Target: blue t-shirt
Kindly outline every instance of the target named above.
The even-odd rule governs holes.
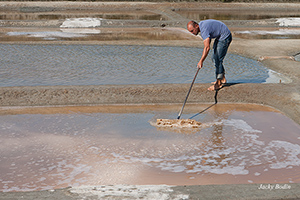
[[[204,40],[209,37],[210,39],[215,38],[221,40],[225,40],[231,33],[227,26],[223,23],[223,22],[211,19],[207,19],[209,20],[200,21],[199,23],[200,33],[203,40]]]

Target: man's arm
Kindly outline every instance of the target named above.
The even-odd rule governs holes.
[[[201,69],[203,67],[203,63],[207,56],[209,52],[210,48],[211,39],[209,37],[207,38],[203,41],[204,45],[204,47],[203,51],[202,56],[197,66],[197,67]]]

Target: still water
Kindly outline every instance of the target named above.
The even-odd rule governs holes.
[[[127,84],[151,84],[174,83],[190,83],[196,71],[196,67],[203,50],[199,48],[179,47],[149,46],[132,46],[88,45],[48,45],[0,44],[0,50],[2,55],[0,58],[0,71],[1,87],[10,86],[81,85]],[[229,82],[234,83],[262,83],[270,79],[270,71],[260,63],[254,60],[241,56],[233,54],[228,54],[224,62],[226,70],[226,76]],[[209,55],[197,78],[196,82],[201,83],[209,83],[215,80],[213,63]],[[276,78],[273,82],[279,82]]]
[[[83,185],[136,184],[200,185],[215,184],[278,183],[300,183],[300,148],[299,125],[272,108],[256,105],[230,104],[219,104],[210,107],[203,113],[196,115],[210,105],[187,105],[183,118],[191,118],[202,122],[202,128],[193,130],[179,129],[162,129],[151,126],[149,122],[158,118],[175,119],[180,106],[169,106],[163,105],[88,107],[24,108],[4,109],[0,110],[0,145],[0,191],[31,191]]]

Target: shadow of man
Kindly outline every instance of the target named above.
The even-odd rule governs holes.
[[[225,83],[222,87],[222,88],[215,90],[214,100],[215,100],[214,104],[213,104],[209,106],[203,110],[199,112],[193,116],[188,119],[192,119],[197,116],[203,113],[208,110],[214,106],[218,103],[218,92],[224,88],[225,87],[229,87],[237,84],[241,84],[239,83]]]
[[[215,96],[214,94],[215,103],[209,106],[203,110],[199,112],[188,119],[192,119],[197,116],[203,113],[211,108],[215,105],[216,105],[218,101],[217,100],[218,91],[221,89],[217,89],[219,90],[215,90]]]

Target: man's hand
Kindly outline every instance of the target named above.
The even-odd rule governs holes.
[[[203,63],[201,59],[198,63],[197,68],[201,69],[203,67]]]

